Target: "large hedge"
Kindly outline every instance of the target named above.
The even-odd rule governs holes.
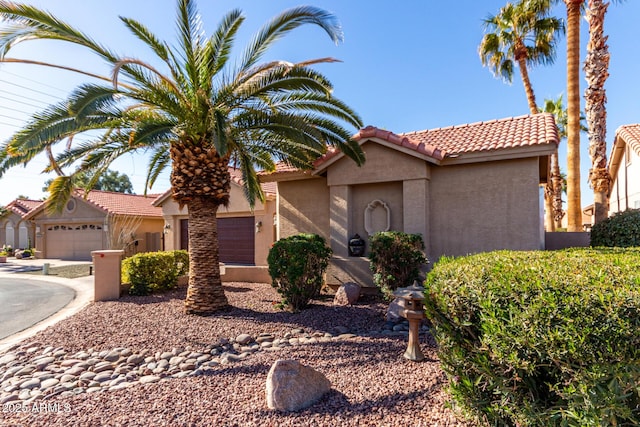
[[[621,212],[619,212],[608,218],[594,225],[591,230],[591,246],[622,247],[640,247],[640,209],[631,209]]]
[[[640,416],[640,251],[636,249],[607,249],[603,248],[545,252],[496,252],[455,259],[441,259],[426,279],[426,312],[434,326],[440,360],[449,379],[451,394],[461,406],[492,425],[513,426],[565,426],[638,425]]]

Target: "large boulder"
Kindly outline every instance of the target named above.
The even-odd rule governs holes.
[[[341,285],[338,289],[334,297],[333,304],[343,306],[349,305],[353,305],[358,299],[360,295],[361,287],[359,284],[352,282],[348,282]]]
[[[268,374],[266,384],[266,398],[268,408],[283,411],[297,411],[307,407],[319,400],[325,394],[331,389],[331,382],[321,373],[294,360],[281,360],[276,361],[272,366]]]

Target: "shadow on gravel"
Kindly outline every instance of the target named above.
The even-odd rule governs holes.
[[[368,399],[355,403],[350,402],[347,396],[338,390],[332,389],[321,400],[307,408],[298,412],[293,412],[262,410],[259,412],[259,416],[266,417],[275,412],[281,417],[288,421],[292,421],[319,414],[334,417],[339,415],[342,418],[351,418],[371,414],[372,411],[382,412],[386,416],[393,414],[403,413],[408,409],[403,406],[406,404],[411,405],[415,400],[420,399],[424,396],[439,392],[442,385],[436,382],[432,385],[416,391],[405,393],[396,393],[390,394],[375,400]]]

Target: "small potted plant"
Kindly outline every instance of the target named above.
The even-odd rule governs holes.
[[[2,246],[2,250],[0,252],[0,263],[6,263],[7,261],[7,257],[13,255],[13,248],[9,245],[4,245]]]

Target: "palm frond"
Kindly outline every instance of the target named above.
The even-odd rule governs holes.
[[[313,24],[322,28],[336,44],[344,39],[341,27],[336,17],[332,14],[324,10],[311,6],[300,6],[285,11],[277,16],[268,23],[254,36],[244,54],[239,70],[242,72],[254,66],[261,58],[264,53],[271,45],[289,32],[304,24]]]

